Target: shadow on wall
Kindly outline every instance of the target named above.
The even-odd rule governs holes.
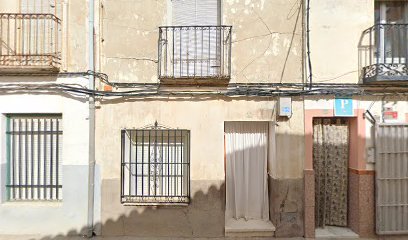
[[[112,195],[113,192],[105,193],[111,195],[111,199],[106,200],[106,206],[102,208],[102,214],[107,215],[111,213],[112,217],[102,223],[95,223],[95,229],[101,229],[103,237],[120,236],[153,237],[223,237],[224,233],[225,191],[225,185],[223,181],[217,181],[218,184],[214,184],[209,187],[207,191],[200,190],[195,192],[191,198],[189,206],[123,206],[120,202],[120,193]],[[83,236],[87,231],[87,225],[80,230],[72,230],[64,234],[53,236],[32,237],[28,239],[39,239],[43,240],[60,239],[67,237]],[[120,180],[108,180],[102,184],[106,187],[112,184],[117,187]],[[192,191],[200,185],[199,181],[195,181],[195,188],[192,181]],[[101,203],[104,204],[104,198]],[[114,191],[119,190],[115,188]]]
[[[191,238],[199,237],[224,238],[225,214],[225,182],[221,180],[191,180],[191,197],[189,206],[159,206],[155,207],[125,206],[120,203],[120,178],[113,179],[103,179],[101,185],[101,217],[102,221],[95,224],[98,233],[105,237],[117,236]],[[303,180],[298,171],[302,172],[302,161],[304,161],[304,135],[289,134],[283,129],[276,133],[276,161],[268,163],[271,167],[276,169],[276,177],[269,176],[269,182],[270,218],[276,228],[275,233],[277,237],[296,237],[303,236]],[[72,230],[60,235],[36,237],[30,238],[44,240],[61,239],[67,236],[83,236],[87,231],[87,225],[79,229]],[[279,120],[280,126],[284,126],[283,120]]]

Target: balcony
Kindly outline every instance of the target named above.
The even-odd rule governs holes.
[[[380,83],[408,81],[408,34],[408,24],[378,24],[364,31],[359,46],[359,63],[361,71],[361,77],[364,83]]]
[[[192,85],[223,85],[228,84],[231,74],[231,26],[166,26],[159,28],[159,39],[158,43],[159,57],[158,55],[159,63],[158,74],[161,84]]]
[[[5,13],[0,13],[0,73],[12,74],[29,73],[47,73],[58,72],[61,64],[60,36],[61,32],[60,26],[62,21],[54,15],[50,14],[27,14]]]

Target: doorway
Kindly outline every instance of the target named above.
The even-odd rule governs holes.
[[[226,235],[235,236],[234,233],[245,233],[245,236],[269,236],[273,234],[274,228],[269,219],[268,177],[267,175],[269,122],[226,122],[225,127],[226,194],[226,211],[225,215],[226,227]]]
[[[315,224],[316,228],[323,229],[327,227],[348,227],[348,174],[349,152],[349,124],[347,118],[317,118],[313,120],[313,168],[315,172]]]

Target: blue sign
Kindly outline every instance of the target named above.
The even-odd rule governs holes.
[[[350,117],[354,116],[353,105],[353,100],[348,98],[337,98],[335,99],[334,114],[336,116]]]

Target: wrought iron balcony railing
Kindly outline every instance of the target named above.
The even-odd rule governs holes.
[[[31,14],[9,13],[0,13],[0,72],[39,71],[59,71],[61,56],[60,37],[61,31],[60,26],[62,21],[53,14]]]
[[[377,24],[364,31],[359,46],[359,63],[361,72],[363,83],[393,81],[401,81],[408,80],[408,24]]]
[[[158,74],[161,82],[173,83],[181,81],[186,84],[189,80],[203,81],[207,83],[218,80],[227,81],[230,79],[231,71],[231,26],[166,26],[159,28],[159,39],[158,43],[159,57],[159,65]]]

